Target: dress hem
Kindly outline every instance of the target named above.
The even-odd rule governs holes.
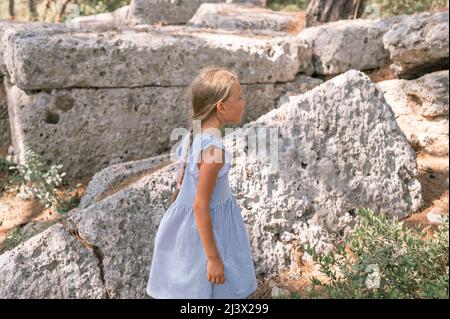
[[[216,298],[219,299],[245,299],[255,292],[257,289],[257,285],[247,291],[235,297],[229,298]],[[147,289],[146,290],[146,294],[155,299],[206,299],[204,298],[182,298],[166,297],[162,297],[156,294],[152,293]],[[215,298],[206,298],[209,299],[217,299]]]

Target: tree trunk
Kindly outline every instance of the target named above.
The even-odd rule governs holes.
[[[45,5],[44,17],[44,21],[47,21],[47,18],[49,14],[50,9],[52,2],[52,0],[46,0]],[[51,19],[50,20],[51,22]]]
[[[362,13],[364,12],[365,2],[364,0],[311,0],[308,5],[307,10],[306,27],[314,26],[329,22],[336,21],[344,19],[355,19],[361,17]]]
[[[11,20],[15,20],[15,15],[14,4],[14,0],[9,0],[9,13]]]
[[[67,6],[70,1],[71,0],[68,0],[64,1],[62,5],[60,10],[56,16],[55,21],[56,22],[58,23],[61,22],[61,18],[62,16],[65,12],[65,10]]]
[[[37,21],[38,19],[38,15],[36,9],[35,3],[34,0],[28,0],[28,4],[30,15],[30,21]]]

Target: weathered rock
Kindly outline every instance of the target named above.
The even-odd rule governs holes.
[[[106,298],[107,294],[103,285],[99,266],[99,262],[92,249],[86,247],[66,230],[60,223],[51,227],[12,250],[0,255],[0,298],[31,298],[35,299],[58,298]]]
[[[158,87],[56,90],[35,92],[24,91],[15,86],[8,84],[7,89],[9,100],[9,116],[11,120],[11,138],[15,153],[20,164],[25,164],[25,148],[29,147],[45,159],[53,163],[62,164],[68,178],[80,178],[92,175],[104,168],[113,164],[154,156],[166,152],[170,145],[170,133],[175,128],[189,128],[191,113],[187,87]],[[242,85],[247,109],[243,122],[251,121],[272,109],[281,95],[292,91],[302,93],[317,85],[322,81],[298,74],[294,82],[267,84]]]
[[[396,116],[397,123],[415,149],[424,151],[434,155],[449,155],[449,70],[427,74],[415,80],[406,80],[398,79],[379,82],[377,84],[382,91],[388,104],[391,106]]]
[[[11,122],[11,136],[15,154],[19,164],[25,164],[25,149],[29,148],[43,157],[44,160],[63,165],[62,170],[67,173],[68,178],[80,178],[91,175],[108,166],[118,163],[160,154],[167,149],[171,129],[178,127],[187,127],[190,115],[187,102],[184,98],[184,87],[153,87],[129,89],[82,89],[42,91],[34,94],[28,94],[14,85],[7,88],[9,115]]]
[[[193,16],[201,4],[205,2],[213,3],[218,2],[223,2],[223,0],[183,0],[185,1],[177,0],[132,0],[130,6],[130,11],[127,22],[129,25],[144,24],[154,24],[158,23],[165,24],[184,24]]]
[[[201,29],[182,26],[169,26],[162,28],[155,26],[142,26],[131,29],[100,32],[94,36],[88,29],[72,29],[59,26],[50,30],[41,28],[25,30],[18,30],[12,27],[5,27],[3,32],[4,62],[12,83],[25,90],[64,88],[87,88],[162,86],[187,86],[193,79],[199,69],[207,65],[214,64],[235,70],[243,84],[284,82],[293,81],[298,72],[311,74],[311,48],[295,37],[273,36],[273,32],[265,35],[241,34],[227,30],[210,30],[206,32]]]
[[[4,55],[5,49],[3,41],[3,37],[6,29],[7,30],[13,28],[22,29],[29,25],[34,24],[32,23],[28,24],[24,22],[13,21],[5,20],[1,20],[0,18],[0,75],[3,75],[7,73],[5,64],[4,59]]]
[[[408,96],[411,100],[410,107],[418,114],[424,117],[428,117],[449,116],[449,70],[444,70],[424,75],[416,80],[404,81]]]
[[[413,78],[437,70],[448,69],[449,65],[448,61],[449,51],[449,17],[448,12],[442,12],[438,13],[424,13],[407,16],[398,23],[393,26],[390,31],[385,34],[383,38],[384,46],[388,50],[393,63],[391,67],[398,77],[407,78]]]
[[[266,84],[242,85],[244,97],[246,104],[244,116],[242,123],[236,125],[226,125],[229,127],[234,128],[241,127],[243,123],[246,123],[255,120],[264,114],[274,109],[274,105],[279,104],[278,100],[283,98],[287,95],[296,95],[304,93],[312,89],[323,82],[322,80],[304,75],[298,74],[293,82],[278,83],[274,85]]]
[[[165,154],[138,161],[132,161],[118,164],[107,167],[94,175],[91,180],[81,200],[79,207],[81,210],[105,198],[111,192],[118,188],[122,188],[143,176],[148,175],[161,168],[171,163],[174,156],[173,154]]]
[[[12,56],[13,52],[7,44],[10,37],[17,33],[23,32],[28,30],[32,30],[36,32],[61,32],[68,29],[65,25],[61,24],[50,23],[36,22],[28,22],[18,21],[0,20],[0,74],[7,75],[8,71],[5,58],[8,57],[11,62],[13,60]]]
[[[171,192],[175,182],[175,176],[177,164],[175,163],[164,167],[155,173],[145,176],[136,182],[112,193],[108,197],[85,208],[70,213],[69,222],[71,229],[78,232],[81,238],[95,246],[101,251],[105,286],[111,298],[148,298],[145,292],[145,286],[148,279],[148,273],[153,252],[154,236],[161,219],[170,204]]]
[[[276,170],[271,170],[271,154],[257,154],[252,151],[234,157],[235,163],[229,174],[232,187],[236,193],[245,220],[249,229],[257,273],[272,273],[288,267],[293,243],[313,245],[320,252],[329,251],[346,237],[352,226],[354,212],[357,208],[365,207],[377,212],[385,212],[390,216],[405,217],[419,209],[422,203],[420,182],[416,178],[418,174],[415,153],[398,126],[391,108],[385,102],[382,94],[365,74],[353,70],[340,75],[302,95],[290,96],[286,103],[248,124],[228,137],[225,142],[230,149],[242,150],[247,141],[253,141],[260,128],[274,128],[278,130],[278,158]]]
[[[271,297],[274,298],[279,298],[284,299],[282,298],[287,298],[292,295],[291,294],[290,291],[284,288],[281,288],[277,286],[273,286],[271,292]]]
[[[445,213],[443,209],[438,207],[435,207],[429,211],[426,216],[427,220],[432,224],[437,225],[439,225],[445,222]]]
[[[390,17],[390,18],[372,20],[366,19],[344,20],[330,23],[320,26],[307,28],[300,32],[297,36],[313,47],[313,62],[315,73],[324,75],[333,74],[339,74],[347,71],[351,69],[363,70],[376,68],[386,64],[389,60],[389,53],[385,50],[383,42],[383,36],[389,29],[392,25],[401,20],[403,16]]]
[[[286,103],[224,138],[224,142],[231,152],[238,153],[229,172],[232,189],[238,200],[250,236],[257,273],[271,275],[289,266],[294,241],[315,245],[319,251],[330,249],[346,236],[352,225],[352,211],[357,207],[366,207],[400,217],[405,216],[419,207],[421,203],[420,185],[416,179],[417,169],[414,153],[395,121],[394,114],[374,84],[362,72],[350,71],[325,83],[302,95],[288,96]],[[68,228],[90,246],[95,247],[96,256],[100,256],[104,287],[110,298],[147,298],[145,291],[157,227],[170,204],[170,197],[178,164],[173,163],[135,181],[82,209],[71,210],[68,217]],[[278,169],[274,171],[266,154],[241,153],[245,146],[251,145],[256,129],[269,127],[278,131]],[[11,267],[9,260],[0,259],[0,269]],[[13,286],[23,278],[19,275],[9,282],[7,287]],[[23,267],[31,272],[34,266],[32,262],[26,262]],[[45,279],[44,273],[34,273],[36,281]],[[17,291],[15,295],[19,296],[24,291]],[[50,249],[42,246],[43,251]]]
[[[123,27],[127,25],[128,14],[129,10],[129,6],[124,6],[112,12],[103,13],[94,15],[77,17],[73,19],[69,22],[73,27],[77,27],[88,28],[105,25],[118,28]]]
[[[105,198],[96,202],[84,209],[74,209],[68,213],[66,230],[59,224],[53,226],[14,249],[0,256],[0,296],[8,298],[70,298],[74,297],[83,298],[150,298],[144,293],[153,250],[154,236],[160,221],[169,204],[169,199],[175,181],[173,177],[176,171],[177,164],[171,164],[158,171],[148,175],[111,193]],[[69,233],[78,236],[76,241]],[[51,267],[52,272],[46,271]]]
[[[275,31],[282,31],[296,33],[303,28],[303,20],[299,19],[304,16],[300,13],[290,12],[274,11],[251,4],[247,3],[244,4],[240,3],[203,3],[198,9],[194,16],[187,23],[187,25],[194,27],[219,29],[242,30],[262,30],[267,29]]]
[[[112,12],[105,13],[94,15],[78,17],[68,22],[76,27],[90,27],[105,26],[121,28],[128,26],[132,26],[142,24],[159,24],[163,25],[178,24],[185,24],[195,13],[200,5],[207,1],[197,0],[190,0],[186,1],[176,0],[149,0],[133,0],[130,5],[124,6]],[[255,6],[265,6],[265,0],[226,0],[227,3],[235,2],[238,3],[251,4]],[[218,0],[207,2],[224,2]]]

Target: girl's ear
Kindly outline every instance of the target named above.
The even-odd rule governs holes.
[[[220,100],[217,104],[217,110],[219,113],[223,113],[225,110],[222,100],[221,102]]]

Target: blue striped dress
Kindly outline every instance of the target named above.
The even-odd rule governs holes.
[[[220,137],[210,133],[202,132],[194,135],[183,180],[177,198],[167,210],[160,222],[155,238],[153,254],[146,291],[149,296],[159,299],[244,299],[256,291],[257,285],[254,265],[247,230],[241,215],[241,211],[229,186],[228,173],[231,162],[231,155],[226,149]],[[200,152],[213,144],[225,151],[225,162],[218,175],[210,203],[210,211],[215,242],[224,265],[225,284],[215,284],[207,280],[207,258],[196,225],[193,209],[193,204],[199,173],[198,167]],[[187,146],[189,136],[186,134],[176,151],[179,160],[183,151]]]

